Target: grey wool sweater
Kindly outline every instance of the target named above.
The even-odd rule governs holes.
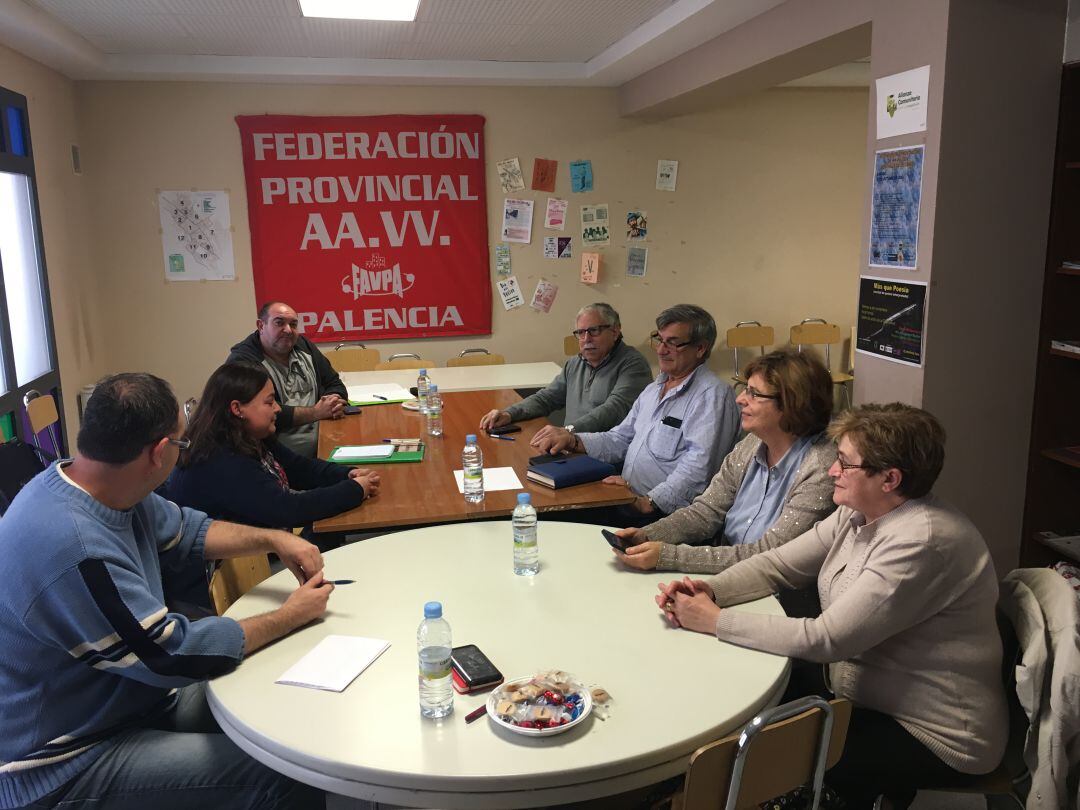
[[[844,506],[810,530],[782,546],[746,560],[707,580],[720,607],[753,600],[783,588],[807,587],[816,581],[822,608],[821,616],[811,620],[722,609],[715,627],[717,638],[743,647],[828,664],[831,687],[835,694],[863,707],[890,715],[947,765],[963,773],[984,774],[999,765],[1009,728],[1001,672],[1002,648],[995,618],[998,582],[986,544],[977,529],[961,512],[932,495],[907,501],[874,522]]]
[[[648,526],[645,530],[647,539],[662,542],[657,570],[674,570],[691,573],[717,573],[742,560],[781,545],[804,532],[835,509],[832,498],[833,488],[828,469],[836,457],[836,446],[824,433],[810,445],[786,496],[781,516],[756,543],[714,546],[690,544],[710,540],[723,531],[727,513],[733,504],[751,461],[761,446],[761,440],[751,433],[741,440],[728,455],[705,491],[688,506]]]

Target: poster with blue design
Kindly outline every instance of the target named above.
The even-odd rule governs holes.
[[[872,197],[870,247],[869,266],[897,269],[916,269],[917,263],[920,203],[925,147],[920,146],[877,151],[876,155]]]

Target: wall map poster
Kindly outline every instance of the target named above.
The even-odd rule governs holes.
[[[918,236],[924,150],[923,146],[877,151],[873,184],[869,264],[873,267],[915,269],[917,265]]]
[[[269,115],[236,117],[241,136],[251,234],[254,283],[257,300],[283,299],[297,310],[301,329],[310,340],[324,341],[490,334],[492,291],[489,280],[482,115],[327,117]]]
[[[923,329],[927,287],[925,283],[863,276],[860,280],[860,289],[856,341],[856,350],[861,353],[875,355],[897,362],[915,366],[922,366]]]

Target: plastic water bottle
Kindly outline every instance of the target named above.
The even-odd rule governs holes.
[[[474,503],[482,502],[485,497],[483,478],[483,459],[482,452],[476,443],[476,435],[468,433],[462,453],[463,479],[464,498],[467,502]]]
[[[419,701],[421,716],[434,719],[445,717],[453,712],[453,690],[451,680],[451,662],[452,642],[450,625],[442,617],[442,604],[434,600],[424,605],[424,620],[420,623],[417,634]]]
[[[427,411],[427,400],[432,379],[428,376],[427,369],[421,368],[419,372],[417,383],[417,395],[420,413],[426,415]]]
[[[513,552],[513,561],[514,573],[518,575],[535,575],[539,568],[537,533],[537,512],[531,504],[531,497],[529,493],[518,493],[517,504],[512,514],[513,536],[514,547]]]
[[[430,436],[441,436],[443,432],[442,403],[441,397],[438,392],[438,387],[433,382],[429,388],[429,393],[427,399],[427,431]]]

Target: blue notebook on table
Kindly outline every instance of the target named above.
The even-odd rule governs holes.
[[[551,461],[530,466],[526,474],[527,479],[544,486],[556,489],[598,481],[608,476],[616,474],[614,466],[585,455],[573,455]]]

